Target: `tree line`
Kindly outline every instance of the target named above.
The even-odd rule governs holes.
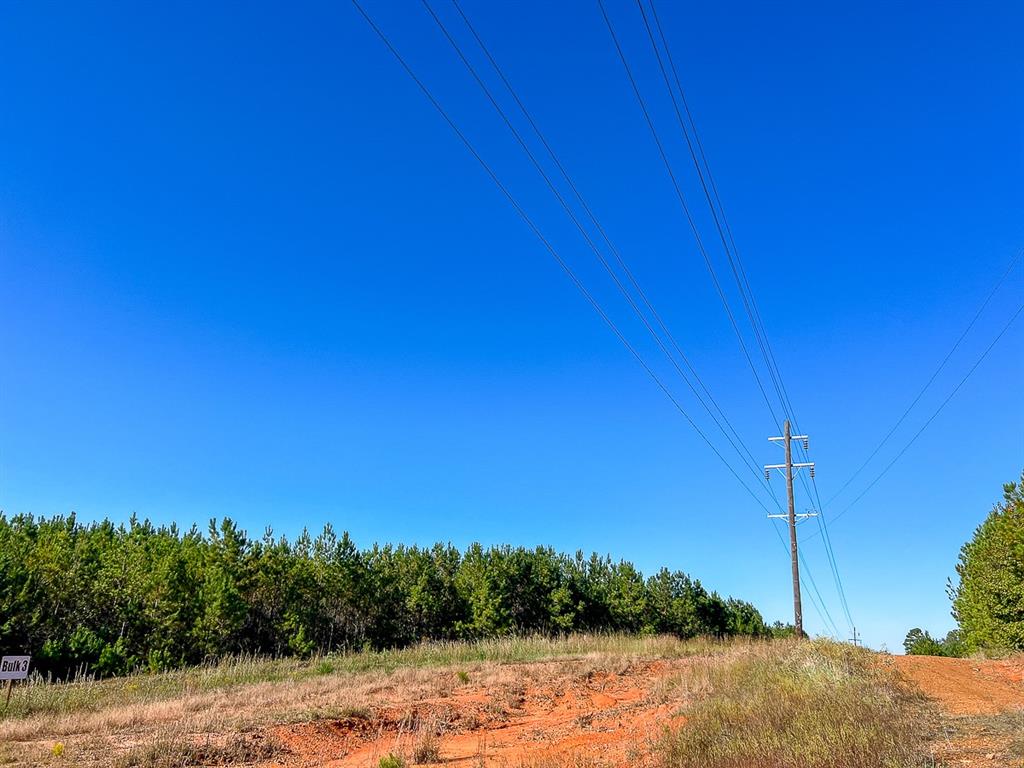
[[[464,552],[446,543],[427,548],[388,545],[359,550],[346,532],[338,536],[328,524],[315,538],[305,531],[292,542],[267,530],[261,539],[252,539],[231,520],[211,521],[207,533],[136,520],[118,526],[109,521],[82,523],[73,515],[42,518],[0,515],[0,652],[32,652],[36,669],[62,677],[85,669],[100,675],[117,675],[140,669],[163,670],[239,653],[283,656],[400,647],[425,640],[474,639],[518,633],[551,635],[573,632],[671,633],[684,638],[700,635],[766,636],[785,628],[767,626],[752,604],[710,592],[683,572],[664,569],[646,578],[633,564],[608,557],[560,554],[549,548],[470,545]]]
[[[1024,651],[1024,471],[1020,480],[1003,485],[1003,501],[996,505],[961,550],[956,569],[959,578],[957,584],[947,583],[947,592],[952,602],[952,614],[959,627],[941,639],[933,638],[929,633],[918,628],[910,630],[904,642],[906,653],[922,655],[960,656],[981,652]]]

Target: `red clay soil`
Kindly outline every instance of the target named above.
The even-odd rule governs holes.
[[[533,764],[546,758],[588,756],[626,766],[665,726],[682,724],[684,719],[674,714],[676,707],[655,702],[650,695],[653,685],[670,671],[667,663],[652,663],[634,666],[622,674],[591,675],[583,680],[565,677],[532,687],[504,686],[494,692],[469,686],[444,698],[420,700],[341,719],[280,727],[273,733],[286,750],[282,766],[323,766],[327,768],[376,767],[381,758],[391,753],[411,756],[423,743],[423,733],[438,733],[436,745],[444,764],[476,766]]]
[[[1024,658],[1018,657],[1012,660],[982,660],[916,656],[893,656],[892,660],[903,675],[918,686],[926,695],[935,700],[944,712],[951,715],[992,715],[1006,711],[1024,708]]]
[[[678,695],[660,696],[658,684],[680,668],[680,662],[654,662],[635,665],[619,674],[605,673],[581,677],[555,675],[549,682],[527,686],[507,685],[490,689],[467,685],[442,698],[402,702],[343,718],[278,727],[273,734],[285,748],[276,767],[321,766],[325,768],[376,767],[382,757],[392,753],[411,757],[427,732],[438,734],[435,744],[440,762],[468,766],[544,766],[548,757],[553,764],[585,765],[589,758],[606,765],[641,765],[653,739],[666,727],[686,724],[678,713]],[[947,723],[964,723],[963,730],[947,735],[934,752],[947,765],[1017,765],[1003,758],[1009,737],[995,740],[974,730],[977,716],[1024,710],[1024,661],[982,661],[925,657],[882,657],[938,704]]]
[[[1024,658],[999,661],[929,657],[890,657],[901,673],[936,703],[942,714],[932,746],[932,754],[938,766],[984,766],[988,768],[1024,768],[1024,755],[1021,751],[1024,743]]]

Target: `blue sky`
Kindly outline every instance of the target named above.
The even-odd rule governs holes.
[[[753,600],[770,619],[790,617],[788,560],[759,508],[618,343],[349,4],[204,4],[166,9],[97,4],[6,3],[0,9],[0,508],[6,511],[201,523],[228,514],[257,535],[268,525],[289,534],[330,521],[359,541],[547,544],[684,569],[719,591]],[[823,8],[817,3],[658,6],[801,428],[810,433],[822,496],[829,499],[899,416],[1024,243],[1022,7],[1018,3],[938,4],[920,2]],[[466,10],[662,315],[759,462],[776,462],[782,453],[764,439],[775,432],[672,191],[595,3],[497,3],[463,0]],[[1024,321],[1019,321],[901,461],[831,531],[854,622],[869,644],[896,648],[909,627],[952,628],[945,588],[960,546],[1024,465]],[[364,4],[600,301],[668,382],[672,374],[419,3]],[[825,513],[842,511],[948,394],[1023,300],[1024,267],[1018,266],[893,442]],[[713,232],[634,3],[607,0],[609,9],[710,247]],[[846,630],[819,538],[807,540],[805,554],[835,622]],[[486,71],[447,0],[435,7]],[[698,404],[673,380],[683,405],[705,427]],[[723,282],[730,279],[721,250],[711,250]],[[825,627],[808,605],[809,629]]]

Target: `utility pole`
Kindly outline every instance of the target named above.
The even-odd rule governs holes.
[[[788,512],[784,515],[768,515],[769,518],[787,519],[789,528],[795,630],[798,637],[804,638],[800,584],[798,543],[796,527],[796,519],[817,516],[816,512],[796,514],[793,483],[794,469],[808,468],[812,478],[814,474],[814,462],[792,462],[792,440],[802,440],[806,451],[809,446],[809,437],[805,435],[792,435],[789,419],[784,422],[784,434],[780,437],[769,437],[771,442],[783,442],[785,453],[785,463],[765,465],[765,477],[770,480],[771,469],[784,470],[786,479],[788,507]]]
[[[862,641],[860,639],[857,632],[856,627],[853,627],[853,633],[852,631],[853,636],[851,639],[852,644],[856,647],[860,646]]]

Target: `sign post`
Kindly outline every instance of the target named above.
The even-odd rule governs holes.
[[[6,693],[5,710],[9,704],[14,680],[23,680],[27,678],[31,660],[31,656],[27,655],[19,655],[15,656],[3,656],[0,660],[0,680],[7,680]]]

